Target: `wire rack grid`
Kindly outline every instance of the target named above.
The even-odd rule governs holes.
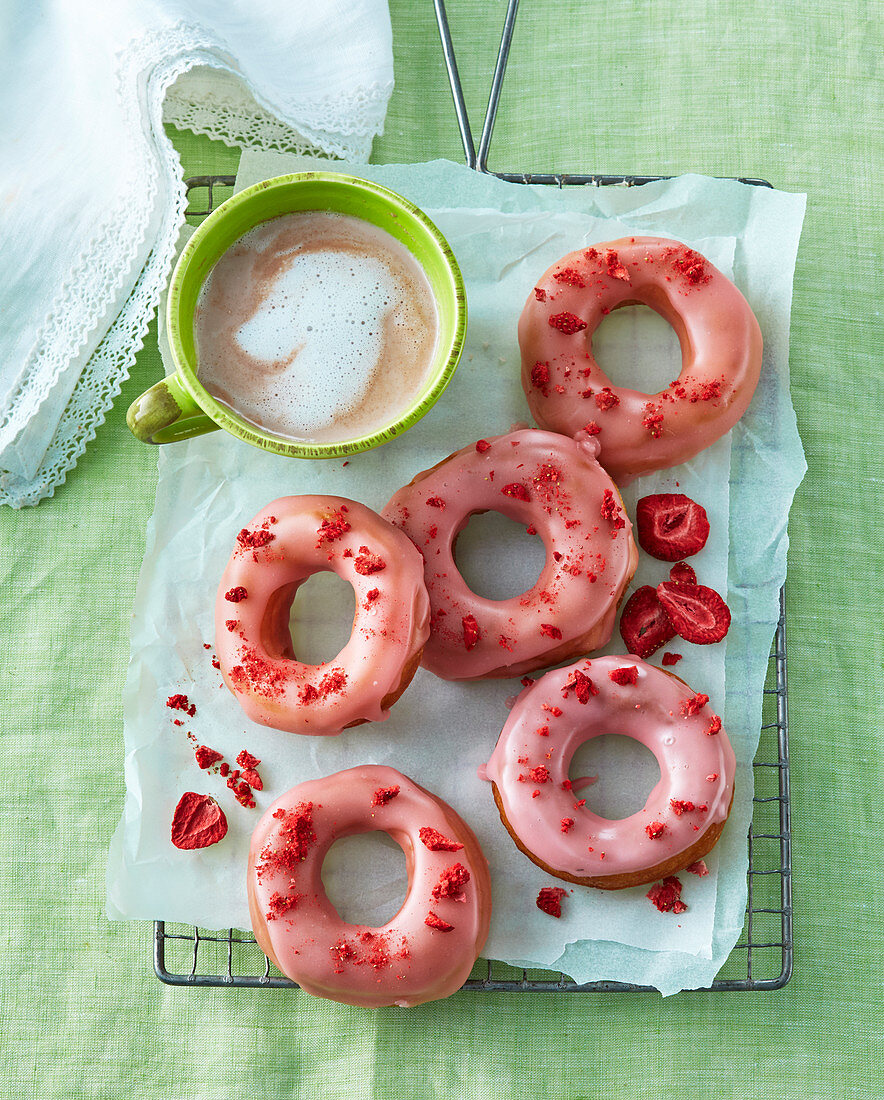
[[[781,989],[790,980],[793,964],[790,777],[789,773],[785,593],[783,589],[764,691],[759,745],[753,765],[755,787],[752,821],[748,836],[747,905],[743,932],[717,978],[702,991],[749,991]],[[233,929],[221,932],[157,921],[154,925],[154,969],[159,980],[172,985],[254,988],[298,988],[271,965],[251,934]],[[664,178],[660,176],[510,172],[490,172],[487,162],[520,0],[509,0],[478,150],[474,144],[443,0],[433,0],[443,53],[467,166],[509,182],[555,186],[637,186]],[[651,991],[651,987],[612,981],[578,983],[561,973],[513,968],[501,962],[479,959],[462,991],[555,993]],[[194,176],[187,181],[189,221],[200,222],[235,186],[235,176]],[[756,186],[772,186],[766,181],[742,176],[740,182]]]

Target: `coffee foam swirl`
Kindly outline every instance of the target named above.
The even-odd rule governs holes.
[[[405,248],[383,230],[348,216],[318,212],[285,216],[259,226],[235,243],[216,264],[205,284],[195,316],[200,380],[208,391],[257,425],[289,438],[331,442],[376,430],[400,416],[421,391],[434,355],[437,325],[432,293],[423,272]]]

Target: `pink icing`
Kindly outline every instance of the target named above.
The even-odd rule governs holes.
[[[392,768],[366,765],[298,785],[279,799],[265,812],[252,837],[247,884],[253,927],[260,944],[279,969],[308,992],[348,1004],[372,1007],[395,1004],[404,1007],[447,996],[463,985],[486,939],[492,906],[488,865],[472,832],[451,808]],[[321,870],[326,853],[337,838],[374,830],[384,830],[398,842],[406,855],[409,883],[405,903],[388,924],[377,928],[345,923],[331,904],[322,885]],[[457,850],[432,850],[420,837],[428,828],[463,846]],[[306,823],[300,831],[294,859],[277,858],[299,817]],[[376,793],[398,788],[394,796],[377,800]]]
[[[543,294],[530,293],[517,327],[522,359],[522,383],[534,418],[540,426],[572,436],[590,422],[601,447],[600,461],[619,484],[625,485],[639,475],[680,464],[710,445],[734,425],[749,405],[761,371],[762,337],[758,322],[740,291],[706,259],[675,240],[639,237],[605,243],[571,253],[552,266],[537,283]],[[682,347],[682,373],[667,389],[653,395],[614,385],[593,357],[591,342],[595,329],[612,309],[631,303],[645,303],[672,324]]]
[[[399,688],[405,668],[412,668],[429,632],[429,609],[420,554],[402,533],[364,505],[341,497],[295,496],[278,499],[265,507],[240,534],[221,580],[216,600],[216,650],[222,675],[247,715],[256,722],[294,733],[330,735],[360,721],[379,721],[389,716],[383,700]],[[351,638],[335,659],[319,666],[300,663],[292,650],[288,613],[299,586],[310,576],[322,570],[333,571],[353,586],[357,602]]]
[[[385,517],[402,528],[424,554],[426,584],[431,603],[431,634],[421,662],[434,673],[448,680],[517,676],[602,646],[611,636],[618,602],[635,568],[637,556],[630,523],[613,482],[597,461],[598,445],[584,433],[576,439],[529,428],[468,445],[400,490],[382,511]],[[534,530],[546,546],[546,561],[537,583],[523,595],[500,601],[483,598],[469,589],[454,561],[454,542],[472,514],[493,509]]]
[[[527,851],[552,868],[577,877],[600,878],[636,872],[659,864],[694,846],[711,825],[726,820],[733,792],[735,756],[724,730],[708,735],[712,710],[708,704],[694,714],[683,714],[683,704],[696,694],[679,679],[633,656],[604,656],[551,671],[521,694],[503,729],[484,775],[496,785],[508,823]],[[570,763],[579,745],[602,734],[620,734],[633,738],[654,753],[662,775],[640,811],[621,820],[608,820],[579,805],[567,782]],[[618,685],[609,678],[610,671],[633,666],[638,670],[637,683]],[[577,671],[591,680],[596,694],[582,692],[587,701],[582,703],[575,688],[567,688]],[[548,770],[548,780],[541,784],[522,778],[541,764]],[[562,715],[554,718],[543,705],[559,707]],[[549,726],[549,736],[541,738],[536,733],[539,726]],[[574,825],[563,832],[562,820],[572,818]]]

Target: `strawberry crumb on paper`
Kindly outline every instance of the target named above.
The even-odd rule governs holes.
[[[538,909],[551,916],[557,918],[561,918],[562,914],[561,907],[561,901],[569,893],[566,889],[559,887],[543,887],[539,892],[535,903]]]
[[[681,899],[682,885],[681,881],[675,876],[667,876],[662,882],[656,884],[647,892],[646,896],[660,913],[669,913],[680,914],[686,911],[688,907]]]

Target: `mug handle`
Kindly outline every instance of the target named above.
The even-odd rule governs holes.
[[[182,386],[176,374],[172,374],[155,384],[132,403],[127,412],[127,425],[135,437],[143,442],[151,444],[162,444],[186,439],[216,430],[218,426],[200,407]]]

